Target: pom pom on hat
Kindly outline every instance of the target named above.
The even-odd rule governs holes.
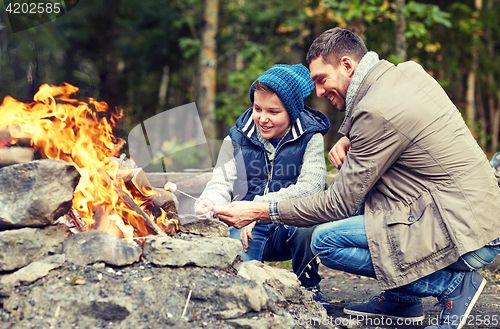
[[[306,67],[301,64],[292,65],[278,64],[272,67],[260,75],[256,81],[258,81],[274,91],[283,103],[290,117],[290,123],[294,123],[299,116],[304,107],[303,99],[307,97],[310,94],[314,87],[314,83],[310,78],[310,72]],[[253,82],[250,89],[249,95],[251,103],[254,104],[254,86],[255,82]]]

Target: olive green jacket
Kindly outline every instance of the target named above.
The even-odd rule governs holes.
[[[324,192],[305,198],[278,202],[278,212],[285,225],[306,226],[351,217],[364,199],[365,228],[371,257],[378,281],[383,289],[390,289],[407,284],[454,263],[462,254],[478,249],[500,236],[500,190],[491,167],[485,155],[474,139],[459,112],[436,81],[414,62],[406,62],[395,66],[381,59],[366,75],[339,131],[350,139],[351,147],[334,183]]]

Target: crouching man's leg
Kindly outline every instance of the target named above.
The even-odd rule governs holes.
[[[438,321],[425,329],[461,329],[468,319],[469,315],[484,287],[486,282],[477,270],[494,261],[500,250],[500,247],[485,247],[460,257],[458,261],[447,268],[436,272],[402,287],[386,291],[379,296],[366,303],[347,306],[343,311],[348,314],[362,316],[384,316],[394,318],[410,319],[415,322],[423,320],[423,309],[420,298],[431,296],[437,297],[443,307]],[[343,220],[320,225],[313,234],[312,245],[313,252],[320,253],[320,258],[323,264],[329,267],[347,272],[371,277],[375,277],[365,233],[363,216],[357,216]]]
[[[421,297],[429,296],[433,296],[437,298],[441,304],[441,311],[439,319],[425,329],[461,329],[470,319],[469,317],[472,310],[484,288],[486,281],[477,271],[486,265],[494,261],[500,251],[500,247],[490,247],[486,246],[478,250],[465,254],[455,263],[444,269],[431,274],[423,278],[397,289],[406,293],[411,293]]]
[[[322,264],[330,268],[354,274],[375,278],[375,272],[373,268],[370,252],[369,252],[364,223],[364,216],[360,215],[342,220],[318,225],[313,234],[311,247],[313,252],[319,255]],[[421,298],[401,292],[386,291],[366,303],[348,306],[343,310],[347,314],[365,317],[373,317],[382,316],[386,317],[408,319],[412,321],[420,321],[424,319]]]

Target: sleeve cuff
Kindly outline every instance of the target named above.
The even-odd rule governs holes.
[[[278,202],[272,202],[270,203],[269,204],[269,212],[270,218],[272,223],[276,226],[284,225],[279,216],[277,205],[278,205]]]

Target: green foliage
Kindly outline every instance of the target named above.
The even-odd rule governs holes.
[[[303,47],[304,39],[309,35],[310,31],[305,25],[309,20],[303,9],[305,5],[300,1],[258,0],[254,1],[237,2],[231,1],[222,4],[225,9],[221,12],[219,38],[219,46],[220,56],[218,72],[218,86],[216,114],[217,119],[230,126],[234,125],[236,119],[251,105],[248,96],[250,85],[263,72],[274,64],[281,63],[293,64],[303,61],[304,55],[300,53],[301,49],[295,50],[300,54],[298,58],[294,52],[294,47]]]
[[[291,270],[293,269],[291,260],[286,260],[288,261],[284,261],[266,262],[268,261],[264,262],[264,263],[272,267],[278,268]]]
[[[325,0],[325,8],[334,10],[334,17],[339,23],[348,22],[356,18],[362,18],[365,22],[370,23],[381,18],[388,18],[392,16],[392,14],[389,8],[387,1],[379,0],[371,0],[365,1],[359,0],[351,1]]]
[[[191,59],[198,55],[200,48],[200,41],[199,39],[187,38],[180,38],[179,41],[179,47],[182,52],[185,59]]]
[[[227,76],[228,85],[231,92],[225,91],[218,93],[217,100],[220,104],[216,110],[216,114],[217,120],[224,121],[229,125],[234,125],[235,121],[244,111],[247,107],[251,106],[249,99],[249,90],[251,83],[257,79],[259,75],[272,66],[272,54],[266,53],[266,49],[260,45],[249,41],[246,48],[242,52],[243,59],[249,60],[248,66],[241,71],[229,72]]]
[[[406,37],[409,38],[415,37],[416,38],[421,38],[427,34],[427,29],[432,27],[435,24],[440,24],[448,28],[451,28],[452,24],[450,20],[450,14],[441,10],[437,5],[422,4],[415,1],[409,1],[406,7],[406,16],[409,20],[407,23],[407,30]]]

